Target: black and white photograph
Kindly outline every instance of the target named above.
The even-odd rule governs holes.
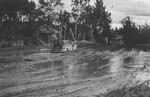
[[[150,0],[0,0],[0,97],[150,97]]]

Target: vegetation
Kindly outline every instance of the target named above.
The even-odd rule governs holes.
[[[86,29],[92,29],[90,30],[89,31],[93,30],[93,34],[96,42],[102,42],[100,41],[106,37],[109,38],[111,37],[110,25],[111,21],[111,16],[110,18],[111,14],[107,11],[106,12],[106,7],[104,5],[102,0],[96,0],[96,2],[94,6],[90,5],[89,0],[72,0],[73,9],[72,10],[75,15],[76,13],[78,24],[79,24],[83,26],[80,30],[83,31],[84,32],[84,35],[85,34],[89,32],[85,32],[84,31],[87,31]]]
[[[0,0],[0,36],[0,41],[5,41],[6,44],[7,42],[9,46],[12,45],[12,42],[16,42],[16,44],[18,40],[23,41],[25,45],[30,45],[37,44],[36,37],[37,31],[40,26],[44,24],[50,24],[55,16],[55,14],[49,12],[53,12],[55,7],[58,5],[62,5],[61,1],[59,0],[52,0],[45,2],[45,0],[39,0],[40,5],[37,7],[35,3],[35,2],[27,0],[13,0],[15,1],[9,0]],[[52,5],[54,6],[51,6]]]
[[[103,40],[105,37],[110,38],[111,36],[110,26],[111,20],[111,13],[107,12],[102,0],[96,0],[96,2],[94,6],[90,5],[90,0],[72,0],[72,12],[69,12],[61,10],[62,9],[64,4],[59,0],[39,0],[39,5],[36,5],[35,2],[27,0],[0,0],[0,42],[5,41],[6,44],[7,42],[9,46],[14,42],[18,43],[18,40],[22,41],[26,45],[30,45],[37,44],[36,38],[37,36],[37,31],[39,27],[45,24],[46,24],[62,32],[65,37],[62,38],[65,39],[73,39],[74,36],[77,39],[85,39],[90,41],[92,37],[93,38],[95,38],[95,42],[99,42]],[[62,27],[61,29],[53,24],[55,22],[60,23]],[[94,37],[90,36],[94,35]],[[69,33],[72,32],[73,34]]]
[[[10,45],[12,41],[23,40],[24,40],[24,42],[28,44],[28,43],[27,39],[28,41],[33,35],[34,34],[30,32],[34,32],[36,30],[35,27],[35,19],[34,21],[33,16],[34,10],[36,6],[34,2],[33,1],[23,0],[13,0],[15,1],[9,0],[0,0],[0,25],[1,23],[0,30],[0,35],[1,40],[3,40],[7,41]]]
[[[135,22],[134,24],[129,16],[125,17],[121,22],[123,24],[123,28],[122,33],[124,37],[123,36],[126,45],[129,47],[134,44],[140,43],[139,42],[139,33],[138,29],[135,25]]]
[[[127,16],[125,18],[121,20],[121,22],[123,26],[122,28],[117,29],[117,28],[114,30],[113,31],[114,36],[119,34],[122,35],[123,35],[123,39],[125,43],[127,48],[131,48],[135,46],[133,45],[142,44],[149,44],[150,42],[149,35],[150,37],[150,24],[149,26],[146,22],[146,24],[137,26],[132,20],[131,17]]]
[[[9,46],[14,42],[18,43],[18,40],[22,41],[26,45],[30,45],[37,44],[37,39],[36,41],[38,28],[45,24],[49,25],[57,30],[62,32],[63,36],[62,38],[65,39],[69,39],[73,40],[74,38],[80,40],[84,39],[89,41],[94,40],[94,42],[103,43],[107,37],[108,41],[115,36],[119,34],[123,35],[123,40],[124,40],[127,47],[131,47],[135,44],[149,44],[150,42],[149,35],[150,37],[149,31],[150,33],[150,25],[147,24],[138,26],[132,21],[131,17],[128,16],[121,20],[123,27],[118,29],[111,29],[111,13],[109,13],[106,9],[106,8],[103,3],[103,0],[96,0],[96,1],[94,5],[90,5],[90,0],[72,0],[72,11],[68,12],[62,9],[64,5],[61,1],[62,0],[39,0],[39,5],[36,5],[35,2],[27,0],[0,0],[0,42],[5,41],[5,43],[9,44]],[[54,22],[61,25],[63,27],[61,28],[59,27],[54,25]]]

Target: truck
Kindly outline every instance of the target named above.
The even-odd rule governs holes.
[[[58,53],[65,52],[72,51],[77,49],[77,41],[65,40],[57,40],[59,41],[55,41],[53,47],[52,51],[50,52],[54,53]]]

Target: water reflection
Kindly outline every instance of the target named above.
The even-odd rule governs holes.
[[[96,77],[101,77],[106,75],[112,73],[118,72],[120,67],[121,67],[123,63],[122,56],[115,56],[111,58],[107,58],[100,56],[95,59],[81,64],[70,64],[67,66],[66,67],[64,63],[63,66],[64,67],[58,70],[57,68],[57,72],[61,72],[59,73],[63,75],[61,76],[64,76],[68,78],[75,79],[84,79]],[[55,69],[58,66],[54,66]]]
[[[109,63],[110,59],[106,59],[103,57],[99,57],[95,59],[88,62],[82,63],[83,64],[73,65],[69,65],[68,68],[66,75],[67,76],[72,78],[85,79],[85,78],[98,77],[103,76],[109,73],[109,69],[107,65]]]
[[[122,56],[114,56],[111,60],[112,64],[110,66],[110,73],[114,73],[119,72],[121,67],[122,67],[123,63],[124,63],[122,59]]]
[[[53,72],[50,73],[54,73],[58,75],[56,76],[63,76],[72,79],[84,79],[97,77],[101,77],[112,73],[116,73],[122,71],[120,70],[125,70],[132,69],[134,68],[129,68],[128,65],[130,65],[130,67],[135,64],[137,60],[135,60],[135,56],[128,56],[121,54],[115,54],[110,57],[101,56],[97,56],[90,60],[88,60],[82,63],[81,62],[78,64],[70,63],[72,64],[64,64],[61,60],[48,63],[42,64],[36,64],[36,69],[47,68],[51,68],[49,69]],[[137,57],[138,61],[143,61],[143,59],[138,59]],[[137,54],[136,56],[138,56]]]
[[[124,56],[122,55],[115,55],[110,58],[107,58],[99,56],[99,57],[91,61],[84,63],[76,65],[69,65],[66,71],[68,72],[65,73],[67,77],[72,78],[83,79],[97,77],[101,77],[112,73],[116,73],[122,70],[122,67],[123,69],[125,64],[124,60]],[[134,60],[130,60],[128,61],[132,61]]]

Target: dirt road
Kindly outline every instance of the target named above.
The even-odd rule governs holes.
[[[134,86],[143,82],[150,79],[149,69],[150,59],[149,61],[150,56],[150,52],[138,51],[135,50],[131,51],[124,51],[123,49],[115,51],[111,51],[106,49],[108,47],[96,46],[91,44],[87,46],[83,46],[79,48],[75,51],[64,53],[58,53],[42,52],[34,50],[21,50],[19,53],[19,50],[1,50],[0,59],[0,97],[98,97],[96,96],[104,97],[108,92],[124,87],[129,87]],[[25,54],[22,52],[26,52]]]

